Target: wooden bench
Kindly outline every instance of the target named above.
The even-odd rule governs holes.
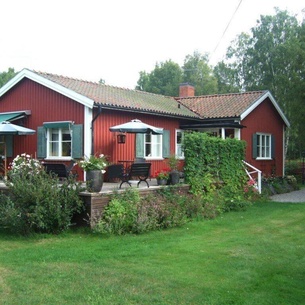
[[[123,174],[121,178],[122,180],[121,184],[120,184],[119,188],[121,188],[122,184],[127,183],[131,186],[131,184],[129,181],[136,177],[139,179],[139,183],[138,181],[137,186],[138,188],[141,182],[145,182],[147,185],[148,188],[149,186],[149,185],[147,181],[146,181],[150,174],[150,171],[151,163],[133,163],[130,168],[128,172]]]
[[[71,174],[72,172],[72,168],[73,166],[68,167],[63,163],[44,163],[43,165],[47,173],[57,177],[57,178],[62,179],[68,178]]]

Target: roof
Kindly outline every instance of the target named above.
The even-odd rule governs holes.
[[[167,116],[194,118],[199,118],[199,116],[185,107],[180,105],[174,98],[140,91],[122,88],[96,83],[54,74],[34,71],[25,69],[20,72],[10,81],[6,85],[0,89],[0,96],[15,85],[18,82],[25,77],[37,82],[68,97],[81,103],[82,104],[92,108],[96,105],[100,105],[104,108],[122,110],[160,114]]]
[[[141,91],[122,88],[82,80],[49,73],[39,72],[24,69],[0,89],[0,97],[4,94],[25,77],[43,85],[80,103],[92,109],[95,105],[101,105],[103,108],[147,113],[173,117],[194,119],[198,120],[211,119],[237,118],[242,120],[262,102],[267,98],[269,98],[287,126],[290,126],[289,122],[269,91],[259,91],[231,94],[211,95],[180,98],[175,98]]]
[[[242,120],[258,106],[262,102],[268,97],[280,115],[287,126],[290,126],[289,122],[282,111],[269,91],[254,91],[251,92],[228,94],[211,95],[180,98],[176,98],[182,104],[205,119],[214,119],[233,118],[237,118]]]

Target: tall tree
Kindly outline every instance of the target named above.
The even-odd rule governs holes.
[[[235,70],[235,77],[232,79],[244,90],[270,90],[287,116],[291,123],[291,127],[289,132],[290,142],[289,149],[290,155],[294,155],[302,149],[305,150],[305,137],[301,136],[303,133],[303,128],[300,123],[299,114],[304,108],[304,95],[303,90],[304,86],[305,58],[305,51],[304,44],[305,36],[304,25],[300,25],[295,17],[289,15],[287,11],[281,11],[276,8],[276,14],[272,16],[262,16],[255,27],[251,29],[251,35],[241,34],[231,47],[227,51],[227,68],[230,73]]]
[[[191,55],[187,55],[185,58],[183,68],[182,66],[183,72],[183,78],[184,82],[188,82],[192,84],[195,88],[195,94],[198,95],[214,94],[217,93],[217,80],[213,74],[213,70],[209,63],[208,54],[200,54],[197,50]]]
[[[153,93],[165,95],[170,96],[178,96],[179,90],[179,85],[182,81],[182,71],[178,64],[171,60],[167,60],[169,61],[158,63],[155,65],[155,69],[150,73],[143,71],[140,72],[140,77],[137,83],[136,89]]]
[[[196,95],[213,94],[217,92],[217,80],[213,74],[213,70],[208,63],[208,56],[200,54],[199,52],[195,52],[191,55],[187,55],[185,58],[183,67],[181,67],[176,63],[171,60],[165,62],[157,63],[153,71],[150,73],[143,71],[140,72],[140,77],[137,83],[136,89],[149,92],[171,96],[178,96],[179,92],[179,85],[183,82],[188,82],[195,86],[195,91]]]
[[[241,88],[238,77],[238,73],[236,73],[236,70],[229,66],[223,61],[220,61],[214,68],[214,74],[217,80],[218,88],[218,94],[235,93],[240,92]]]
[[[4,85],[12,78],[16,75],[16,73],[14,69],[15,68],[9,68],[7,72],[4,72],[0,73],[0,88]]]

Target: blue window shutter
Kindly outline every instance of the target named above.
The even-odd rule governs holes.
[[[271,158],[274,159],[275,159],[275,139],[274,135],[271,135]]]
[[[252,156],[255,160],[257,157],[257,134],[253,134],[252,137]]]
[[[81,124],[71,125],[72,131],[72,158],[82,158],[83,154],[83,125]]]
[[[143,158],[144,156],[144,140],[145,134],[141,134],[137,133],[136,136],[136,157],[139,158]]]
[[[11,135],[6,135],[5,137],[6,153],[6,157],[13,157],[13,136]]]
[[[39,126],[37,130],[37,157],[40,158],[46,158],[46,130],[43,126]]]
[[[163,134],[162,138],[163,144],[162,142],[163,146],[163,158],[168,158],[170,155],[170,131],[168,130],[163,130]]]

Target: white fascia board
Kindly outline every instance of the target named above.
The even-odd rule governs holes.
[[[80,103],[81,104],[90,108],[93,108],[94,102],[93,100],[75,92],[75,91],[66,88],[43,77],[27,69],[24,69],[21,71],[13,78],[0,89],[0,97],[4,94],[14,86],[25,77],[34,81],[50,89],[70,98]]]
[[[290,124],[288,120],[280,108],[278,104],[275,100],[274,98],[268,90],[267,92],[258,99],[254,104],[241,114],[241,120],[242,120],[248,115],[258,106],[268,97],[269,97],[272,103],[278,112],[285,123],[287,127],[290,127]]]
[[[92,147],[92,123],[93,113],[92,108],[88,107],[85,107],[84,116],[84,156],[90,157],[89,156],[91,155]]]

